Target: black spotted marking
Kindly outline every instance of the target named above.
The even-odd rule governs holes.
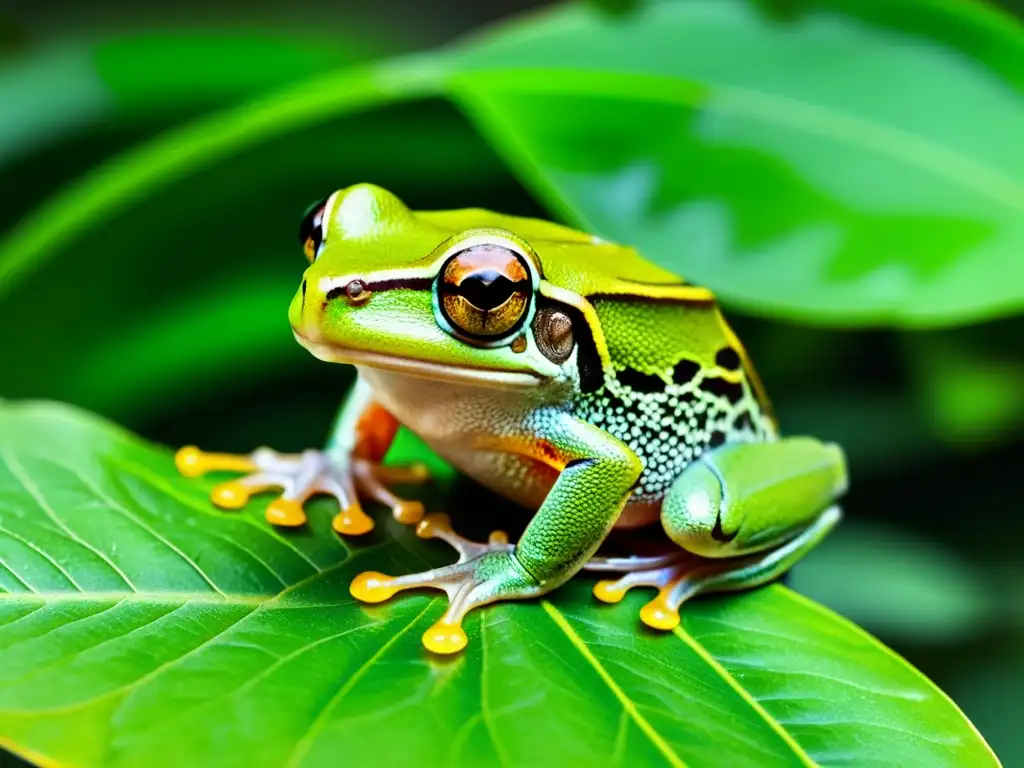
[[[666,387],[665,381],[658,376],[653,374],[646,374],[633,368],[627,367],[617,373],[616,377],[620,384],[636,392],[648,394],[663,392]]]
[[[724,398],[733,404],[737,404],[743,399],[744,393],[742,384],[739,382],[730,382],[723,378],[719,377],[709,377],[702,382],[701,387],[707,393]]]
[[[674,396],[674,406],[676,410],[682,410],[687,405],[693,406],[692,405],[697,402],[698,398],[695,392],[688,390],[680,392]]]
[[[685,359],[679,361],[672,370],[672,379],[675,384],[679,385],[683,385],[691,381],[701,371],[701,366],[694,361]]]
[[[742,430],[746,429],[753,430],[754,428],[752,414],[748,411],[743,411],[738,418],[736,422],[736,429]]]
[[[741,360],[737,351],[731,347],[724,347],[717,352],[715,360],[717,365],[724,369],[733,371],[741,369]]]
[[[727,437],[724,432],[715,430],[710,436],[708,443],[709,448],[715,448],[722,445],[726,442]]]
[[[610,391],[606,391],[606,395],[607,405],[606,410],[611,413],[617,412],[617,409],[627,410],[628,407],[625,401]]]

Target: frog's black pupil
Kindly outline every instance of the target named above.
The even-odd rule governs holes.
[[[494,270],[481,270],[465,277],[457,289],[459,294],[476,307],[482,310],[491,310],[500,306],[517,291],[522,289],[520,285],[510,280],[504,275]]]

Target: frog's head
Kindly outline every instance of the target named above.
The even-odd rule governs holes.
[[[290,320],[297,339],[320,359],[390,370],[435,379],[497,387],[528,388],[554,384],[587,388],[600,384],[602,347],[599,331],[595,342],[594,313],[579,291],[594,269],[585,267],[594,250],[612,247],[582,233],[547,222],[505,216],[482,210],[413,212],[391,193],[366,183],[339,190],[307,212],[299,233],[310,264],[290,307]]]

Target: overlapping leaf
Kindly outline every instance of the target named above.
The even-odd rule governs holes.
[[[812,3],[783,21],[742,0],[652,3],[625,20],[579,5],[492,32],[459,51],[452,86],[455,95],[525,180],[552,208],[590,231],[639,246],[644,253],[699,283],[713,286],[731,305],[807,321],[850,324],[946,325],[1016,312],[1024,308],[1024,158],[1024,33],[1016,23],[979,4],[948,2],[861,3],[838,0]]]
[[[209,484],[175,477],[169,454],[86,415],[58,405],[6,405],[0,412],[0,743],[36,761],[83,765],[324,765],[521,764],[690,765],[775,766],[822,764],[993,765],[996,761],[953,703],[903,661],[851,624],[783,587],[694,603],[677,633],[662,636],[640,630],[636,617],[640,596],[613,607],[595,605],[582,579],[540,601],[495,606],[471,615],[468,651],[453,660],[427,657],[418,637],[443,609],[441,601],[420,594],[368,609],[352,602],[346,590],[351,577],[365,567],[395,572],[418,569],[449,556],[393,525],[364,541],[342,542],[330,532],[328,506],[315,509],[308,531],[280,532],[267,528],[257,507],[238,514],[222,514],[205,501]]]

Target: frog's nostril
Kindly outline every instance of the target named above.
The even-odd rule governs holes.
[[[326,298],[328,302],[338,298],[345,298],[350,304],[359,304],[364,302],[371,297],[371,292],[366,282],[361,279],[353,279],[344,286],[332,288],[327,294]]]

